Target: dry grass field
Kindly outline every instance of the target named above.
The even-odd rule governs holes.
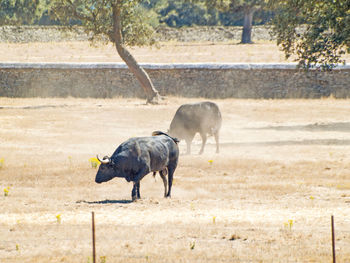
[[[130,48],[131,52],[139,62],[148,63],[181,63],[194,62],[243,63],[264,63],[268,62],[273,63],[286,62],[284,55],[273,42],[262,42],[251,45],[242,45],[235,43],[216,43],[215,45],[211,43],[174,43],[161,43],[154,47],[140,47]],[[88,42],[60,42],[58,43],[36,43],[14,44],[0,43],[0,61],[3,62],[122,62],[113,45],[103,45],[93,46]]]
[[[162,198],[163,185],[159,177],[146,176],[141,182],[141,201],[130,203],[131,184],[119,178],[100,185],[93,182],[96,171],[88,161],[97,154],[112,154],[116,147],[129,137],[150,135],[153,130],[166,130],[178,106],[184,103],[204,100],[169,97],[163,104],[151,106],[138,99],[20,99],[0,98],[0,157],[3,161],[0,171],[0,237],[0,262],[91,262],[91,210],[96,213],[97,262],[331,262],[331,245],[330,216],[335,216],[337,262],[350,262],[350,142],[349,101],[329,99],[315,100],[214,100],[222,110],[221,154],[215,154],[215,143],[211,136],[203,155],[197,155],[201,143],[199,135],[193,140],[193,155],[185,155],[185,142],[180,143],[181,155],[175,177],[171,200]],[[5,197],[5,187],[9,193]]]
[[[148,63],[172,63],[201,62],[239,63],[244,62],[250,63],[269,62],[286,62],[283,54],[274,42],[261,42],[251,45],[242,45],[235,43],[216,43],[215,45],[211,43],[182,43],[172,42],[170,43],[160,43],[154,47],[140,47],[130,48],[131,52],[139,62]],[[58,43],[36,43],[14,44],[0,43],[0,61],[3,62],[123,62],[118,55],[114,46],[110,44],[93,46],[88,42],[60,42]]]
[[[208,62],[223,63],[286,63],[293,62],[292,58],[287,60],[284,54],[274,41],[256,41],[256,44],[240,44],[236,42],[208,43],[191,43],[169,42],[159,43],[155,46],[151,47],[129,47],[129,49],[138,62],[143,63],[204,63]],[[0,43],[0,62],[123,62],[117,53],[115,47],[111,44],[106,45],[102,44],[91,45],[89,42],[53,42],[49,43],[25,43],[21,44],[7,43]],[[344,59],[348,64],[350,61],[350,54],[345,54]]]
[[[130,203],[132,185],[119,178],[100,185],[94,182],[96,171],[88,160],[97,155],[111,155],[117,146],[130,137],[150,135],[153,130],[166,131],[176,110],[180,104],[205,100],[169,97],[162,104],[150,106],[137,99],[75,99],[71,98],[23,99],[0,98],[0,263],[25,262],[29,263],[64,262],[92,263],[91,250],[91,212],[95,211],[97,248],[97,262],[331,262],[332,254],[331,245],[330,216],[335,216],[337,262],[350,262],[350,101],[330,99],[312,100],[214,100],[222,110],[221,153],[216,155],[214,139],[210,138],[203,155],[198,155],[201,141],[199,135],[193,140],[193,155],[185,155],[185,142],[180,143],[180,160],[176,171],[171,199],[163,199],[163,183],[159,177],[146,176],[141,182],[141,201]],[[193,44],[162,43],[159,48],[135,48],[131,50],[139,62],[156,62],[160,63],[183,62],[285,62],[283,53],[272,43],[259,43],[252,45],[191,43]],[[83,42],[60,43],[0,44],[0,62],[121,62],[112,45],[94,48]]]

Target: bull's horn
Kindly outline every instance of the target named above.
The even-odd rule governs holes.
[[[103,164],[108,164],[110,162],[110,158],[107,156],[103,157],[102,161],[97,154],[97,159]]]

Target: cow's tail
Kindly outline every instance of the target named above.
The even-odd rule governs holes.
[[[159,131],[154,131],[153,133],[152,131],[152,136],[156,136],[163,135],[167,136],[173,140],[176,144],[180,142],[179,141],[178,139],[171,136],[166,133]]]

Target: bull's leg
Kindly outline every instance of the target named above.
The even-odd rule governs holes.
[[[132,201],[137,201],[135,200],[140,199],[140,183],[139,181],[137,182],[133,182],[132,197]]]
[[[134,179],[133,183],[132,196],[132,201],[135,201],[136,199],[140,199],[140,182],[143,177],[150,172],[146,169],[144,169],[140,171],[133,177]]]
[[[168,169],[168,192],[166,196],[167,197],[169,197],[170,199],[171,195],[171,191],[173,179],[173,175],[175,171],[176,167],[177,166],[171,167],[173,166],[169,166]]]
[[[137,183],[135,182],[133,182],[133,187],[131,197],[132,197],[132,201],[136,201],[137,199]]]
[[[187,147],[187,151],[186,154],[191,154],[191,144],[195,135],[196,134],[189,134],[188,133],[187,138],[185,138],[186,143]]]
[[[219,153],[219,133],[217,132],[215,133],[214,134],[214,135],[216,143],[216,153]]]
[[[204,150],[205,145],[207,140],[207,136],[205,132],[201,132],[200,135],[202,139],[202,144],[201,148],[199,152],[199,154],[202,154]]]
[[[140,199],[140,181],[138,181],[136,185],[137,185],[137,199]]]
[[[160,177],[162,178],[164,186],[164,197],[168,196],[167,195],[167,185],[166,174],[166,170],[162,170],[164,171],[159,171]],[[165,171],[164,173],[162,172]]]
[[[191,154],[191,144],[192,140],[190,139],[186,139],[185,142],[186,140],[187,149],[186,154]]]

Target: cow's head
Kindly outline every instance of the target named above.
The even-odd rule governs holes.
[[[101,163],[95,178],[95,182],[98,183],[106,182],[112,179],[116,176],[115,173],[115,165],[111,158],[107,156],[103,157],[102,161],[97,155],[97,158]]]

